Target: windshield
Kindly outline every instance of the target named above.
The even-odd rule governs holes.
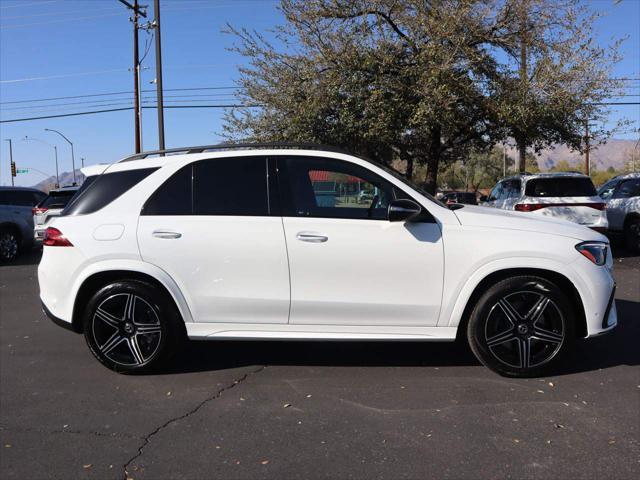
[[[525,195],[532,197],[588,197],[597,195],[595,188],[590,178],[584,177],[553,177],[551,178],[534,178],[529,180],[526,184]]]
[[[64,208],[69,201],[73,196],[75,194],[75,190],[71,190],[67,191],[50,192],[48,196],[38,205],[38,208],[54,209],[57,208]]]

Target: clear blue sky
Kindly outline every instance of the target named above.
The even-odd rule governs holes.
[[[121,106],[131,94],[51,101],[49,108],[23,103],[5,103],[23,100],[132,90],[132,75],[128,70],[132,62],[132,28],[125,7],[115,0],[0,0],[0,86],[1,118],[6,119]],[[237,69],[244,59],[226,49],[234,42],[233,37],[220,33],[226,22],[263,31],[283,21],[275,0],[162,0],[162,34],[165,89],[200,87],[230,87],[237,76]],[[71,171],[70,150],[65,141],[43,128],[59,129],[75,143],[77,167],[84,156],[87,164],[110,162],[133,151],[133,111],[33,121],[0,125],[0,183],[9,185],[8,144],[4,139],[13,138],[14,158],[18,166],[35,168],[50,174],[54,174],[53,149],[40,143],[20,140],[26,136],[58,145],[61,171]],[[624,59],[615,69],[614,76],[640,78],[640,0],[624,0],[618,4],[611,0],[592,0],[590,4],[607,14],[598,22],[598,37],[604,45],[615,37],[629,35],[622,52]],[[166,147],[215,143],[220,140],[223,109],[171,109],[165,111]],[[224,95],[203,97],[201,103],[218,103],[230,98],[230,90],[215,91],[167,92],[165,100],[180,104],[184,97],[168,97],[168,95]],[[156,112],[144,109],[143,133],[145,150],[157,148]],[[143,89],[155,89],[149,82],[155,77],[153,46],[143,65],[151,68],[143,72]],[[615,116],[624,115],[640,124],[640,106],[622,106],[616,108]],[[17,177],[16,184],[33,185],[45,177],[35,172]],[[634,82],[627,93],[640,94],[640,82]],[[94,102],[74,105],[54,106],[72,102]],[[143,31],[140,35],[142,49],[147,36]],[[640,97],[636,96],[618,100],[637,101]],[[141,0],[140,4],[152,4],[153,0]],[[154,99],[154,93],[148,92],[145,96]],[[631,133],[623,138],[635,138]]]

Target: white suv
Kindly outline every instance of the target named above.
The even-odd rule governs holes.
[[[567,172],[517,175],[503,179],[496,185],[487,198],[481,199],[484,206],[524,212],[531,212],[535,214],[550,217],[565,219],[591,228],[602,233],[607,231],[608,223],[605,202],[598,195],[590,177],[579,173]]]
[[[607,203],[607,214],[609,221],[609,232],[615,234],[622,234],[624,238],[626,246],[631,250],[636,252],[640,251],[640,173],[631,173],[613,178],[599,189],[598,193]]]
[[[453,211],[390,171],[366,160],[335,151],[270,144],[266,145],[201,147],[138,154],[106,167],[83,169],[88,181],[47,230],[38,276],[44,310],[54,321],[84,335],[93,354],[106,366],[121,372],[148,371],[164,363],[184,339],[275,339],[447,341],[465,336],[480,361],[501,374],[513,376],[539,375],[557,365],[576,337],[592,337],[612,329],[617,323],[611,253],[605,236],[574,223],[520,213],[457,205]]]

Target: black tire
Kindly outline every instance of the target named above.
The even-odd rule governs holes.
[[[500,281],[488,289],[480,298],[473,309],[467,327],[467,336],[470,347],[480,362],[501,375],[511,377],[531,377],[542,376],[554,371],[561,362],[566,353],[572,348],[575,340],[575,322],[574,307],[564,292],[553,282],[537,276],[517,276]]]
[[[183,344],[186,336],[182,320],[171,298],[162,290],[151,284],[137,280],[120,280],[103,287],[94,294],[88,303],[83,316],[83,332],[88,345],[94,356],[104,365],[112,370],[122,373],[147,373],[161,369]]]
[[[635,253],[640,251],[640,218],[632,218],[625,223],[624,231],[624,235],[625,247],[630,251]]]
[[[5,261],[10,261],[16,258],[20,251],[20,237],[13,228],[0,228],[0,260]]]

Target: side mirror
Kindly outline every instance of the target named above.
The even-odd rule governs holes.
[[[388,218],[390,222],[410,221],[412,219],[418,216],[422,211],[422,207],[412,200],[406,199],[399,199],[391,202],[388,208]]]
[[[489,198],[485,195],[481,195],[483,196],[480,196],[479,200],[480,202],[484,202],[488,201]]]

